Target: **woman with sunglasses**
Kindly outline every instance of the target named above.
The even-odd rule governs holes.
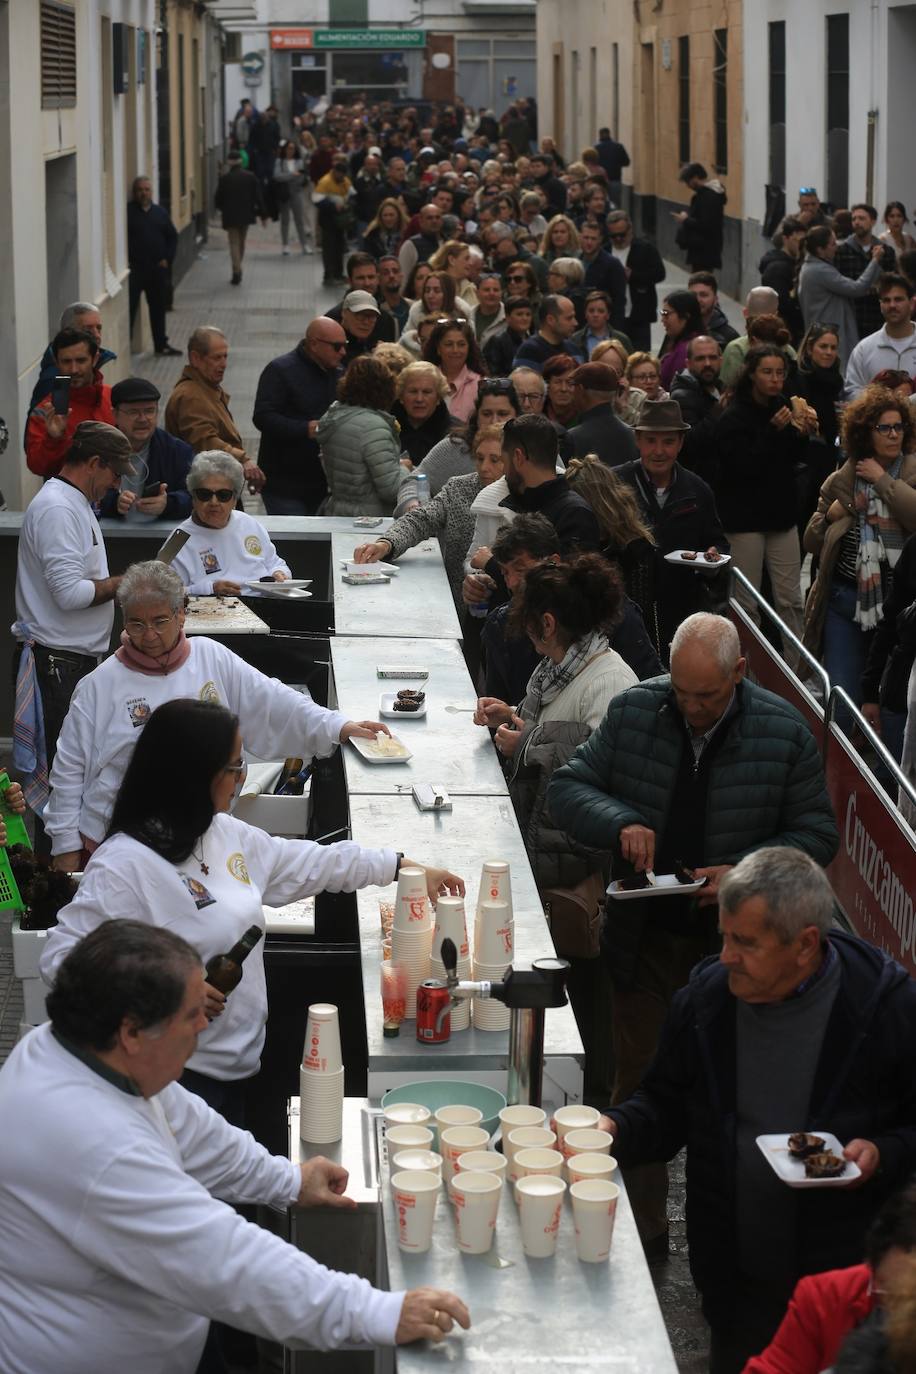
[[[460,422],[466,422],[474,409],[478,384],[486,376],[486,369],[471,323],[462,319],[442,319],[433,330],[423,352],[424,360],[435,364],[444,375],[449,389],[447,404],[451,415]]]
[[[196,454],[187,476],[187,486],[192,498],[192,515],[177,527],[189,535],[188,541],[174,559],[172,564],[191,595],[238,595],[247,584],[267,579],[282,581],[290,577],[290,568],[280,557],[263,524],[236,507],[244,481],[244,474],[238,461],[217,449]]]
[[[916,527],[916,433],[909,405],[884,387],[868,387],[842,412],[841,438],[847,461],[824,482],[816,511],[809,521],[804,538],[805,551],[820,557],[818,570],[806,603],[804,643],[825,664],[831,683],[842,687],[857,705],[862,701],[861,680],[874,631],[883,618],[884,606],[903,543]]]
[[[507,295],[513,297],[527,297],[535,305],[539,297],[539,287],[537,275],[532,267],[526,262],[514,259],[506,269],[504,277]]]
[[[350,737],[372,738],[384,727],[373,721],[351,721],[341,712],[321,708],[309,697],[261,673],[219,642],[202,635],[185,636],[185,588],[171,566],[154,560],[131,565],[121,579],[116,596],[124,626],[117,651],[79,682],[61,731],[51,774],[51,794],[43,816],[56,867],[72,872],[83,866],[83,856],[98,847],[106,833],[116,793],[132,753],[153,710],[164,702],[180,697],[222,701],[240,716],[247,744],[259,758],[327,756]]]
[[[43,978],[52,982],[62,960],[78,941],[107,920],[129,918],[172,929],[197,949],[204,964],[231,949],[252,926],[259,936],[244,964],[242,979],[228,997],[208,982],[204,1009],[209,1021],[179,1081],[234,1124],[243,1125],[246,1086],[259,1069],[267,1022],[267,995],[264,962],[264,903],[279,906],[326,891],[340,892],[393,883],[404,857],[391,850],[366,849],[348,840],[328,845],[270,835],[230,815],[246,773],[239,717],[218,702],[179,698],[157,706],[140,736],[119,788],[106,839],[90,860],[75,899],[59,913],[59,923],[49,934],[41,966]],[[442,869],[426,868],[426,885],[431,902],[444,892],[464,893],[460,878]],[[181,760],[180,780],[163,761],[170,758]]]

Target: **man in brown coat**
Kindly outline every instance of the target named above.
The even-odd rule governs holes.
[[[199,326],[192,334],[188,343],[188,363],[170,395],[165,412],[165,429],[190,444],[195,453],[216,449],[229,453],[242,464],[245,478],[252,493],[260,491],[265,483],[264,473],[247,455],[240,435],[229,409],[230,398],[221,385],[228,361],[229,345],[225,335],[215,326]]]

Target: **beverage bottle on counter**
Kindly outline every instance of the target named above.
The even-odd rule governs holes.
[[[275,788],[275,795],[284,793],[284,790],[291,779],[300,773],[303,769],[303,758],[288,757],[285,760],[283,768]]]
[[[259,926],[251,925],[228,952],[214,955],[207,962],[205,968],[206,981],[215,988],[228,996],[238,985],[243,975],[243,964],[248,955],[261,939],[263,933]]]
[[[417,499],[420,505],[424,505],[428,503],[430,499],[429,477],[424,473],[417,473],[416,478],[416,485]]]

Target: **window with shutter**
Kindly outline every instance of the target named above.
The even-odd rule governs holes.
[[[75,13],[73,7],[58,0],[41,0],[40,28],[41,44],[41,105],[43,109],[75,108],[77,99],[76,36]]]

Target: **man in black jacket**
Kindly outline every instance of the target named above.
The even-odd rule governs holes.
[[[713,609],[728,597],[719,575],[710,572],[703,558],[729,552],[729,544],[722,528],[712,491],[705,481],[680,465],[677,461],[688,426],[684,424],[678,403],[670,401],[646,402],[635,433],[640,459],[615,469],[616,475],[633,487],[644,517],[652,528],[657,542],[659,630],[662,657],[666,659],[671,639],[679,623],[697,611]],[[665,554],[684,550],[698,553],[695,561],[679,561],[676,566],[665,561]]]
[[[555,165],[553,156],[549,153],[537,152],[530,159],[530,170],[536,187],[543,192],[547,202],[545,215],[548,220],[555,214],[565,212],[567,205],[567,193],[565,185],[555,174]]]
[[[773,247],[764,254],[758,265],[761,284],[776,291],[779,299],[778,313],[792,333],[792,343],[797,347],[804,333],[804,323],[799,304],[794,293],[799,254],[807,229],[800,219],[786,216],[773,239]]]
[[[636,350],[648,351],[651,345],[650,325],[657,319],[657,284],[664,280],[666,273],[664,264],[655,246],[646,239],[634,237],[633,225],[628,214],[619,210],[610,212],[606,220],[612,255],[619,260],[625,269],[627,280],[627,310],[624,327]]]
[[[684,422],[691,427],[685,435],[681,460],[685,466],[712,485],[715,475],[715,447],[713,440],[715,425],[722,411],[724,391],[718,384],[723,353],[718,342],[708,335],[700,335],[688,342],[686,367],[676,376],[670,390],[670,399],[679,404]]]
[[[671,212],[679,226],[676,235],[677,245],[684,251],[690,271],[720,268],[721,264],[724,226],[724,208],[727,199],[725,189],[718,180],[709,180],[705,167],[696,161],[682,167],[679,178],[694,193],[687,211]]]
[[[129,291],[129,318],[132,331],[142,293],[146,294],[155,353],[165,356],[180,356],[180,351],[169,344],[166,329],[166,315],[170,291],[170,271],[177,249],[177,232],[167,212],[160,206],[153,203],[153,190],[150,178],[139,176],[134,181],[132,191],[133,197],[127,208],[128,257],[130,270]]]
[[[579,366],[571,375],[578,414],[576,422],[563,437],[562,446],[564,459],[595,454],[610,468],[634,461],[638,454],[633,430],[614,413],[613,403],[620,380],[619,372],[606,362],[590,362]]]
[[[722,954],[695,967],[688,985],[675,995],[654,1060],[636,1092],[603,1119],[614,1135],[613,1153],[622,1165],[672,1158],[687,1145],[689,1263],[712,1331],[711,1374],[740,1374],[748,1358],[768,1345],[800,1276],[861,1262],[866,1229],[886,1198],[905,1183],[916,1168],[916,1085],[910,1052],[916,1033],[916,986],[901,966],[869,943],[833,929],[834,899],[829,883],[818,863],[795,847],[753,850],[725,875],[718,890]],[[804,1179],[804,1167],[788,1159],[785,1138],[795,1131],[836,1134],[846,1163],[845,1178],[826,1190],[795,1191],[782,1180],[786,1172]]]
[[[609,128],[600,128],[599,137],[595,145],[599,160],[607,175],[609,193],[612,203],[619,204],[621,197],[622,170],[630,164],[630,157],[624,145],[612,137]]]
[[[700,307],[703,333],[711,337],[723,348],[732,340],[739,337],[739,331],[731,326],[718,301],[718,283],[714,274],[706,270],[690,273],[687,285],[689,290],[694,294]]]
[[[555,525],[562,553],[595,551],[600,547],[600,531],[596,517],[585,499],[568,487],[565,477],[557,474],[558,441],[555,427],[544,415],[528,414],[508,421],[503,430],[503,453],[506,480],[510,494],[500,504],[516,512],[541,512]]]
[[[579,228],[580,246],[579,258],[585,268],[585,275],[578,293],[583,305],[582,320],[584,324],[584,301],[588,291],[601,290],[611,296],[612,308],[609,324],[613,329],[623,330],[626,312],[627,280],[625,268],[617,258],[602,247],[602,228],[596,219],[585,219]]]
[[[531,331],[533,315],[532,302],[526,297],[513,297],[506,300],[504,328],[489,338],[483,346],[483,354],[491,375],[495,377],[509,377],[516,354]]]
[[[254,173],[245,169],[238,154],[232,152],[227,159],[228,169],[219,179],[216,189],[214,202],[221,215],[222,227],[227,231],[232,269],[230,284],[239,285],[242,278],[242,266],[248,229],[264,211],[264,206],[260,182]]]
[[[328,490],[314,433],[319,419],[333,402],[347,341],[342,325],[322,316],[310,322],[304,338],[295,349],[269,362],[260,376],[254,405],[253,422],[261,433],[258,462],[270,479],[263,498],[269,515],[315,515]]]

